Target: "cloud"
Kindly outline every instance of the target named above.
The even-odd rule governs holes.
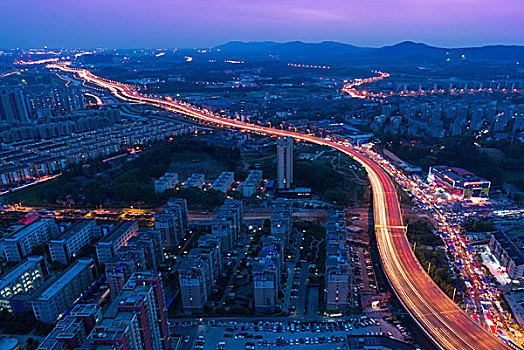
[[[345,20],[346,17],[338,13],[338,14],[334,12],[316,8],[291,7],[286,10],[291,14],[297,15],[300,20],[307,22],[311,22],[331,20]]]

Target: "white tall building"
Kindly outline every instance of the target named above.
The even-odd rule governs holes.
[[[287,189],[291,188],[293,181],[293,140],[291,136],[286,138],[281,138],[277,140],[277,185],[278,189]]]

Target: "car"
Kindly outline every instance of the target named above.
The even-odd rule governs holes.
[[[184,338],[184,342],[187,343],[189,342],[190,338],[189,334],[188,336],[187,334]]]

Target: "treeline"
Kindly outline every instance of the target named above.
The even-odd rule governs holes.
[[[442,239],[437,235],[433,234],[434,228],[427,221],[417,220],[411,223],[409,220],[405,220],[405,224],[407,225],[407,236],[409,241],[419,244],[434,246],[439,246],[443,245]]]
[[[176,162],[181,155],[191,158],[199,155],[211,158],[227,170],[234,170],[240,165],[240,150],[208,144],[195,139],[177,138],[172,141],[162,142],[143,152],[136,159],[129,161],[121,160],[119,164],[102,163],[101,160],[92,161],[86,166],[77,166],[66,172],[55,181],[52,186],[45,186],[38,196],[42,202],[51,203],[61,202],[88,205],[88,206],[139,204],[155,206],[164,202],[169,198],[174,197],[186,198],[190,204],[195,204],[201,202],[205,205],[211,205],[223,202],[222,196],[212,191],[202,191],[197,188],[181,189],[181,191],[167,191],[163,194],[155,194],[153,180],[163,176],[173,162]]]
[[[418,243],[415,251],[415,255],[425,270],[428,271],[430,276],[433,280],[449,297],[453,297],[454,290],[465,292],[466,288],[464,281],[456,276],[457,270],[452,269],[448,263],[445,251],[440,250],[435,247],[443,245],[442,239],[437,235],[433,234],[433,228],[430,223],[421,220],[417,220],[411,223],[406,219],[407,229],[407,234],[409,241]],[[457,293],[455,301],[460,301],[461,296]],[[430,246],[422,249],[422,245]]]
[[[524,177],[516,177],[510,180],[506,180],[505,173],[512,172],[524,171],[524,146],[519,144],[513,144],[497,142],[498,143],[485,143],[485,147],[495,148],[505,154],[504,157],[499,157],[489,156],[482,152],[475,144],[475,139],[451,138],[442,139],[442,145],[437,149],[433,150],[427,147],[423,147],[419,145],[403,142],[406,138],[401,135],[382,134],[380,137],[383,141],[386,147],[402,159],[410,163],[421,166],[426,171],[430,166],[439,165],[444,165],[460,167],[472,172],[495,183],[500,183],[506,181],[513,182],[522,189],[524,189]]]
[[[464,223],[463,227],[465,231],[470,232],[490,232],[495,230],[495,228],[493,220],[489,219],[479,218],[470,218]]]
[[[345,206],[353,204],[356,202],[368,202],[369,198],[369,191],[366,186],[362,186],[352,183],[347,182],[342,174],[333,169],[331,166],[317,164],[307,161],[296,161],[294,169],[294,177],[295,185],[299,187],[306,187],[311,188],[313,192],[321,196],[323,200],[329,203],[333,203],[340,206]]]
[[[34,330],[34,335],[44,336],[48,334],[54,327],[54,325],[45,324],[35,319],[33,312],[30,311],[24,314],[14,314],[10,312],[5,309],[0,311],[0,329],[2,333],[7,334],[12,334],[21,335],[30,334]]]
[[[416,253],[417,258],[427,272],[429,267],[429,274],[433,281],[451,298],[453,297],[454,291],[465,293],[467,289],[463,280],[457,278],[453,270],[449,267],[444,251],[429,251],[417,248]],[[455,301],[460,303],[459,297],[462,298],[458,292],[455,296]]]

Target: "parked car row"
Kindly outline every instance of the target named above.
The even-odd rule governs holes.
[[[344,320],[336,321],[302,322],[300,321],[280,322],[271,322],[257,321],[250,323],[246,323],[238,324],[234,321],[222,323],[215,323],[214,326],[223,326],[227,327],[225,337],[230,337],[241,336],[244,338],[253,338],[252,332],[292,333],[299,332],[319,332],[317,333],[344,331],[348,332],[356,328],[371,326],[379,323],[377,321],[366,316]]]
[[[305,344],[306,345],[311,345],[329,343],[340,343],[345,341],[345,336],[343,335],[338,336],[332,335],[333,336],[308,337],[304,337],[293,339],[288,339],[278,338],[272,341],[266,340],[259,340],[257,345],[265,347],[268,346],[274,347],[277,346],[292,346]]]

